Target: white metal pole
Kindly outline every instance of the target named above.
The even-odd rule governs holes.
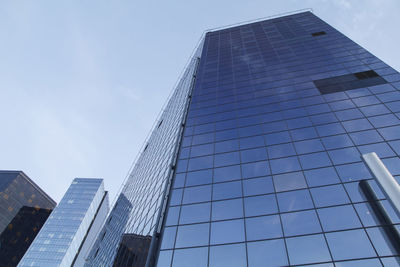
[[[372,153],[363,154],[361,157],[380,186],[384,193],[386,197],[391,203],[398,216],[400,217],[400,186],[380,159],[375,152],[370,152]]]

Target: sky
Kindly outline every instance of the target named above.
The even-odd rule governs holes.
[[[113,200],[118,191],[155,120],[195,47],[205,30],[236,23],[270,16],[306,8],[311,8],[315,14],[396,69],[400,70],[399,34],[400,18],[400,1],[396,0],[253,0],[244,1],[228,0],[213,0],[127,1],[119,0],[51,1],[47,0],[27,1],[3,0],[0,6],[0,170],[22,170],[58,203],[74,177],[105,178],[105,186]]]

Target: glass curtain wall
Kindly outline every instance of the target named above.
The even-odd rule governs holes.
[[[137,262],[130,260],[132,267],[146,259],[151,239],[155,232],[164,199],[164,195],[171,179],[172,170],[176,160],[177,149],[182,135],[184,118],[185,118],[189,101],[202,47],[202,42],[194,53],[176,86],[166,105],[163,109],[152,131],[136,161],[124,186],[88,258],[86,266],[112,266],[113,262],[120,266],[124,266],[124,259],[131,259],[133,254],[138,255]],[[137,242],[141,243],[139,251],[125,249],[126,244],[136,244]],[[146,240],[142,244],[140,240]]]
[[[309,265],[322,266],[399,266],[397,245],[389,242],[384,227],[359,186],[361,180],[367,179],[396,228],[400,221],[360,158],[361,153],[376,152],[394,176],[400,175],[400,74],[310,12],[287,16],[206,33],[200,65],[186,124],[168,207],[168,215],[163,222],[162,242],[159,247],[157,266],[198,266],[221,267]]]

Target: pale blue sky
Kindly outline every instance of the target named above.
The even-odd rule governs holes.
[[[0,169],[21,169],[58,202],[74,177],[100,177],[105,179],[105,185],[114,197],[140,147],[202,33],[207,29],[311,7],[316,14],[393,67],[400,71],[400,55],[399,50],[400,2],[396,0],[323,0],[237,1],[231,0],[171,1],[106,1],[102,0],[68,1],[9,1],[0,2]]]

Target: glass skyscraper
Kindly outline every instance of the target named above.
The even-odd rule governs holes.
[[[102,179],[84,178],[75,178],[65,194],[46,222],[37,236],[18,265],[22,267],[33,266],[42,267],[46,266],[53,267],[58,266],[62,267],[83,266],[90,248],[99,232],[109,210],[108,195],[107,191],[104,191],[104,184]]]
[[[400,175],[400,74],[383,62],[310,12],[296,14],[210,31],[206,33],[145,145],[88,259],[88,266],[207,266],[211,267],[276,266],[399,266],[400,241],[398,231],[400,220],[359,156],[369,152],[376,152],[393,176]],[[126,250],[127,238],[140,238],[143,242]],[[125,261],[120,259],[131,259],[140,254],[141,261]]]
[[[36,236],[56,205],[54,201],[29,178],[26,174],[21,171],[0,171],[0,267],[9,267],[16,266]]]

